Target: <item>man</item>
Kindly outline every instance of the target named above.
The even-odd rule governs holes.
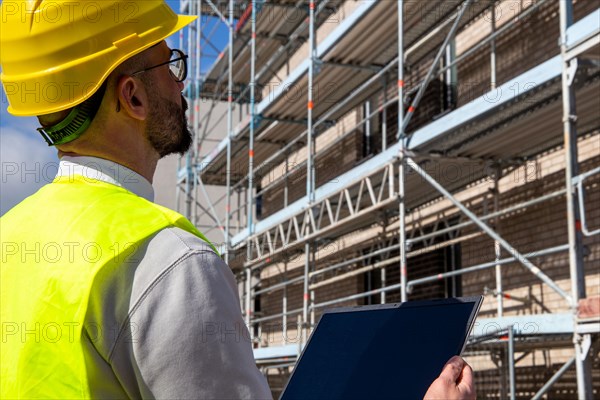
[[[152,203],[152,179],[158,160],[167,154],[187,152],[192,139],[185,120],[186,101],[181,94],[187,71],[186,56],[181,51],[170,49],[164,39],[196,18],[176,15],[163,1],[16,1],[4,0],[1,10],[2,80],[12,115],[38,116],[42,137],[57,149],[61,164],[55,180],[5,214],[0,225],[2,252],[0,313],[2,324],[0,391],[1,398],[161,398],[194,399],[271,398],[267,382],[255,366],[248,333],[241,315],[235,279],[210,242],[183,216]],[[427,394],[433,397],[472,393],[471,372],[460,359],[452,361]]]
[[[181,93],[186,72],[185,55],[168,48],[164,39],[196,18],[175,15],[163,1],[13,2],[2,3],[2,78],[13,115],[38,115],[45,140],[57,147],[61,161],[57,179],[2,217],[1,319],[3,327],[1,378],[1,398],[271,398],[266,381],[256,367],[240,309],[233,275],[202,235],[182,216],[153,204],[151,181],[159,158],[174,152],[184,153],[192,142],[184,120],[186,105]]]

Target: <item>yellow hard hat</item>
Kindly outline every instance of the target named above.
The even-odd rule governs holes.
[[[196,16],[176,15],[163,0],[26,0],[3,0],[0,10],[0,63],[2,67],[1,79],[9,102],[8,113],[17,116],[31,116],[42,115],[68,109],[90,98],[102,84],[106,77],[123,61],[160,42],[196,19]]]

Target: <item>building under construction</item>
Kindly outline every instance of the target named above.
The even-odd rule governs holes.
[[[181,34],[180,43],[190,57],[190,74],[185,94],[190,100],[189,118],[194,134],[194,149],[180,160],[177,178],[177,203],[180,210],[218,244],[238,280],[242,309],[251,333],[257,363],[268,379],[275,397],[279,395],[312,328],[325,308],[485,294],[485,301],[463,357],[474,367],[478,398],[592,399],[600,396],[600,2],[589,0],[356,1],[352,0],[182,0],[181,12],[201,16],[195,25]],[[225,49],[215,44],[216,33],[225,28],[230,37]]]

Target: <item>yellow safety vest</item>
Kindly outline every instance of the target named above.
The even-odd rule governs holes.
[[[207,242],[216,251],[213,245],[182,215],[148,201],[120,187],[96,180],[77,175],[56,179],[10,211],[0,220],[1,264],[0,318],[2,326],[0,384],[0,398],[64,398],[91,398],[81,340],[90,291],[94,278],[102,268],[118,269],[136,248],[162,229],[175,226],[194,234]]]

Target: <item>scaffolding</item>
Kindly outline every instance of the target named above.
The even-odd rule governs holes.
[[[600,323],[598,316],[582,319],[577,314],[580,301],[586,299],[585,249],[600,249],[597,213],[586,213],[597,193],[600,174],[598,151],[582,163],[578,158],[578,141],[597,141],[600,128],[598,93],[600,86],[600,11],[581,1],[559,0],[520,1],[512,16],[500,18],[507,1],[296,1],[182,0],[181,11],[201,17],[179,40],[190,56],[190,79],[184,93],[191,99],[190,121],[194,134],[194,148],[180,160],[177,183],[178,206],[197,226],[204,215],[223,236],[222,253],[239,280],[244,318],[254,339],[256,361],[267,375],[287,375],[323,308],[339,305],[381,303],[436,295],[451,296],[460,293],[460,279],[490,271],[494,278],[478,291],[495,299],[494,317],[481,318],[466,350],[474,357],[487,355],[501,371],[496,390],[485,397],[544,398],[574,367],[577,397],[588,400],[599,394],[592,384]],[[562,199],[566,204],[566,235],[547,248],[533,241],[524,251],[501,234],[506,218]],[[556,55],[524,61],[515,75],[501,69],[501,42],[538,15],[558,24]],[[527,173],[528,165],[555,148],[563,148],[564,185],[524,197],[513,204],[501,204],[500,191],[510,174]],[[543,348],[572,349],[572,355],[540,385],[533,383],[526,391],[515,376],[515,365]],[[505,285],[516,265],[536,279],[558,298],[557,311],[547,309],[535,296],[514,296]],[[488,56],[487,78],[471,95],[460,87],[458,69],[470,64],[480,64]],[[357,136],[363,138],[360,160],[342,170],[326,163],[328,155],[355,144]],[[493,258],[472,256],[473,265],[460,266],[460,245],[490,237]],[[560,282],[540,266],[540,259],[567,254],[568,276]],[[417,261],[443,250],[444,271],[427,272]],[[504,301],[509,301],[529,305],[537,302],[544,312],[512,316]],[[486,26],[482,35],[460,50],[456,37],[474,26]],[[216,143],[208,140],[210,120],[226,120],[226,136]],[[264,313],[260,304],[261,295],[281,297],[281,312]],[[224,51],[212,43],[217,21],[228,29],[228,43]],[[326,294],[334,287],[353,284],[355,278],[364,276],[364,286],[344,295]],[[282,339],[275,347],[263,339],[273,328]],[[223,186],[223,193],[212,199],[204,185]],[[337,128],[339,135],[327,143],[318,141]],[[223,115],[212,115],[218,104],[227,104]],[[202,51],[216,52],[208,66]],[[355,117],[349,127],[341,123],[351,113]],[[238,110],[239,124],[234,126],[234,110]],[[334,244],[343,241],[353,242],[348,247]],[[291,166],[292,155],[301,161]]]

